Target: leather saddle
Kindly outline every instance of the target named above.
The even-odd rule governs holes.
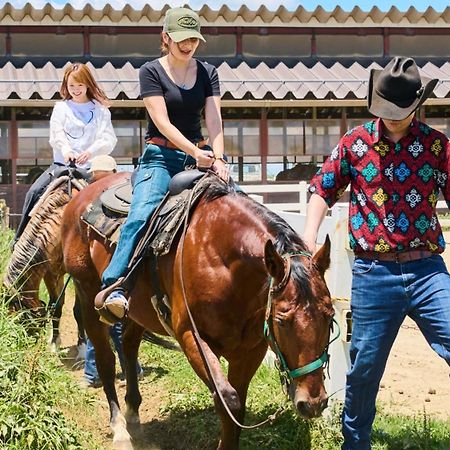
[[[100,201],[105,208],[114,213],[121,215],[128,215],[131,202],[133,189],[132,185],[133,181],[133,177],[117,185],[113,186],[102,193],[100,197]],[[205,172],[200,171],[197,169],[182,171],[173,177],[169,185],[169,196],[174,196],[179,194],[183,191],[192,187],[197,180],[204,176]]]

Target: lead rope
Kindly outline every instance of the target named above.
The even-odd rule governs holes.
[[[202,340],[199,333],[190,309],[188,303],[184,285],[183,272],[183,264],[184,242],[189,223],[189,213],[185,217],[184,223],[180,240],[181,249],[180,250],[180,279],[183,299],[192,327],[194,338],[198,347],[200,355],[205,365],[214,390],[220,399],[227,413],[233,422],[239,427],[243,429],[253,429],[275,420],[278,416],[285,408],[284,406],[280,406],[277,411],[262,422],[252,425],[245,425],[240,423],[234,416],[224,398],[222,393],[218,387],[215,379],[213,373],[210,363],[202,345]],[[195,186],[191,191],[188,200],[188,211],[190,208],[191,201],[195,190]]]

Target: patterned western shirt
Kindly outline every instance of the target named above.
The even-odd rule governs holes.
[[[309,188],[310,192],[320,195],[330,207],[341,197],[349,183],[350,185],[349,234],[351,248],[355,251],[398,252],[412,249],[426,249],[436,253],[442,253],[445,247],[445,243],[435,210],[440,190],[450,207],[450,184],[448,178],[450,170],[450,143],[445,135],[414,119],[411,123],[408,133],[396,144],[382,134],[381,120],[377,119],[348,131],[312,180]]]

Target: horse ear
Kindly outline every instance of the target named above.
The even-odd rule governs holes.
[[[323,275],[330,265],[330,252],[331,244],[330,239],[328,233],[324,243],[321,247],[313,256],[313,262],[316,266],[321,274]]]
[[[269,274],[276,280],[280,280],[284,277],[285,267],[284,261],[280,254],[277,251],[272,241],[268,240],[265,245],[265,252],[264,256],[265,264]]]

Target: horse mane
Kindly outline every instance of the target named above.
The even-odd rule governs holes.
[[[228,184],[218,181],[214,181],[208,188],[204,196],[205,201],[208,202],[220,197],[227,195],[232,195],[242,197],[248,204],[253,214],[258,216],[267,226],[274,237],[274,244],[277,251],[280,255],[302,252],[310,252],[301,238],[285,220],[265,206],[257,202],[244,193],[237,190],[234,182]],[[302,293],[307,298],[313,298],[310,283],[310,275],[309,271],[302,263],[299,258],[291,258],[291,274],[294,281]]]
[[[6,287],[11,288],[20,289],[31,275],[30,270],[32,269],[39,270],[45,270],[45,264],[50,258],[52,250],[60,240],[58,234],[60,231],[61,215],[58,210],[69,202],[69,197],[67,191],[67,186],[60,186],[48,195],[40,207],[31,218],[15,246],[4,278],[4,283]]]

